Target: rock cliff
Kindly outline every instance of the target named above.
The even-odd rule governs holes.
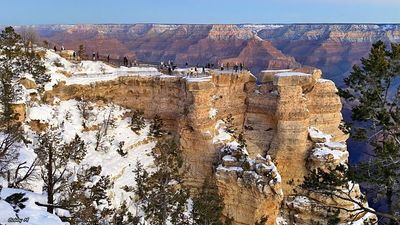
[[[313,215],[306,207],[313,207],[305,201],[299,200],[294,189],[298,187],[310,170],[326,167],[328,163],[335,165],[347,162],[348,152],[343,142],[348,138],[338,128],[341,121],[341,106],[340,99],[336,94],[337,90],[333,82],[321,78],[321,71],[313,68],[304,68],[295,70],[267,70],[262,72],[258,84],[251,72],[239,72],[210,70],[206,76],[171,76],[161,75],[153,76],[131,75],[119,77],[113,80],[97,82],[86,85],[59,83],[45,93],[44,98],[50,103],[55,97],[62,100],[75,99],[83,99],[109,101],[129,109],[139,109],[144,111],[145,117],[150,119],[157,114],[165,121],[167,130],[177,136],[189,169],[186,180],[191,187],[200,187],[205,178],[215,174],[219,191],[224,198],[225,207],[224,212],[225,217],[232,217],[237,225],[253,224],[263,218],[268,218],[267,224],[309,224]],[[247,144],[243,145],[235,141],[233,137],[224,133],[225,119],[231,116],[236,131],[242,134]],[[320,214],[322,223],[326,212],[321,209]],[[359,189],[355,189],[355,195],[360,195]]]
[[[262,69],[283,69],[296,67],[298,63],[323,69],[326,78],[334,80],[336,84],[341,84],[345,75],[350,71],[353,64],[359,63],[359,59],[367,55],[372,43],[381,40],[387,43],[400,41],[400,25],[370,24],[330,24],[240,25],[186,25],[142,24],[106,25],[88,25],[43,25],[35,27],[41,37],[47,40],[52,44],[63,45],[67,48],[77,50],[80,44],[85,45],[87,52],[98,51],[103,55],[111,54],[112,58],[127,56],[134,57],[140,61],[157,63],[164,61],[173,60],[181,65],[187,62],[192,65],[208,63],[216,63],[223,60],[232,59],[239,60],[245,63],[256,76]],[[259,38],[260,42],[254,43],[254,36]]]

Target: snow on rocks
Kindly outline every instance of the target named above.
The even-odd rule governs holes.
[[[311,74],[300,72],[283,72],[279,73],[275,73],[273,76],[273,84],[277,86],[304,86],[313,83],[313,78]]]
[[[48,71],[47,72],[50,76],[52,80],[45,85],[45,91],[52,90],[52,87],[62,81],[67,85],[79,84],[84,85],[102,81],[107,81],[116,79],[122,76],[162,76],[163,74],[158,71],[156,67],[113,67],[101,61],[82,61],[78,63],[73,63],[62,57],[58,54],[51,50],[41,49],[46,52],[44,59],[44,63]]]
[[[279,215],[276,219],[276,225],[287,225],[289,224],[287,220],[286,221],[286,217],[285,219],[282,215]]]
[[[309,127],[308,130],[309,136],[313,142],[317,143],[321,143],[329,141],[332,137],[331,135],[325,134],[316,128],[314,127]]]
[[[308,160],[309,161],[308,165],[309,169],[313,170],[317,169],[321,169],[326,172],[329,172],[330,170],[335,168],[339,165],[346,165],[348,160],[349,155],[346,144],[343,142],[335,142],[331,141],[331,135],[325,134],[316,128],[312,127],[308,128],[309,136],[314,143],[314,148],[310,152]]]
[[[218,109],[214,108],[212,108],[209,110],[209,114],[208,118],[211,119],[215,119],[218,112]]]
[[[213,138],[213,144],[223,144],[231,140],[232,138],[230,134],[225,131],[225,122],[221,120],[218,120],[215,126],[216,134]]]
[[[345,161],[348,156],[348,153],[346,152],[331,149],[327,147],[321,147],[313,150],[312,155],[313,156],[317,158],[323,158],[329,160],[338,160]]]
[[[218,179],[225,179],[229,178],[235,181],[240,185],[249,185],[253,186],[262,193],[266,195],[276,194],[283,197],[283,193],[280,184],[282,181],[281,177],[277,169],[270,156],[262,157],[261,155],[257,155],[256,159],[249,158],[249,154],[246,148],[246,144],[234,139],[233,136],[225,131],[225,124],[222,120],[218,120],[215,127],[218,133],[213,140],[214,144],[222,145],[220,152],[220,163],[216,170],[216,175]]]
[[[53,117],[54,117],[54,110],[48,105],[37,105],[39,106],[35,106],[28,109],[28,120],[36,120],[41,122],[50,123]]]
[[[235,141],[233,141],[226,144],[221,150],[222,157],[221,163],[217,168],[216,173],[217,177],[222,178],[230,177],[237,180],[238,184],[251,185],[257,188],[262,193],[266,195],[276,194],[283,197],[283,193],[280,187],[280,184],[282,180],[277,168],[269,155],[264,158],[260,155],[257,156],[255,160],[249,158],[246,148]]]

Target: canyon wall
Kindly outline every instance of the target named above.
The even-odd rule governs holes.
[[[313,142],[309,137],[309,129],[312,127],[330,135],[334,141],[344,141],[347,137],[338,129],[341,119],[341,106],[340,99],[336,94],[337,90],[333,82],[321,78],[321,70],[308,68],[293,70],[275,70],[263,71],[258,84],[251,72],[210,71],[209,76],[197,77],[159,76],[125,76],[114,80],[93,83],[89,85],[67,85],[61,82],[45,93],[45,100],[50,103],[56,98],[63,100],[75,98],[96,101],[111,101],[127,108],[143,110],[146,118],[151,119],[157,114],[165,121],[166,129],[176,134],[188,165],[187,183],[192,187],[200,187],[205,179],[210,177],[220,161],[220,151],[224,144],[215,140],[221,131],[218,125],[231,114],[238,132],[243,132],[247,145],[250,169],[245,171],[236,165],[230,167],[217,169],[217,184],[225,202],[224,216],[233,218],[236,225],[254,224],[265,216],[269,218],[267,224],[274,224],[285,200],[294,194],[293,188],[302,183],[308,172],[307,162],[310,152],[313,148]]]
[[[206,25],[150,24],[88,25],[44,25],[34,26],[41,38],[59,46],[63,45],[68,49],[78,49],[80,44],[84,44],[89,54],[94,51],[98,52],[105,57],[108,53],[113,58],[127,56],[131,58],[136,58],[139,62],[156,63],[172,60],[182,66],[187,62],[192,65],[211,63],[217,64],[222,61],[231,63],[242,62],[256,75],[265,68],[274,69],[296,68],[300,64],[320,68],[324,71],[325,77],[332,80],[337,84],[342,84],[343,78],[351,69],[353,64],[359,63],[359,58],[367,56],[373,42],[381,40],[387,43],[400,41],[400,24],[374,24],[246,24]]]

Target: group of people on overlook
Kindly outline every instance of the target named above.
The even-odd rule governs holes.
[[[119,59],[111,59],[109,54],[105,57],[103,57],[103,61],[110,63],[118,64],[127,67],[137,66],[139,65],[136,60],[130,60],[126,55]],[[222,71],[227,70],[231,70],[231,69],[235,72],[243,71],[245,68],[243,63],[235,63],[232,67],[228,61],[227,63],[221,62],[219,69]],[[160,64],[159,69],[166,70],[168,74],[172,75],[174,70],[177,68],[177,64],[172,60],[168,60],[168,62],[161,61]],[[198,64],[192,67],[194,73],[199,74],[199,73],[204,74],[206,73],[206,69],[217,69],[214,63],[206,63],[205,65],[201,66]],[[91,59],[94,61],[101,60],[99,52],[93,52]],[[78,56],[76,51],[72,51],[72,60],[76,60]],[[55,44],[53,50],[56,52],[59,50]],[[189,63],[187,62],[184,64],[185,68],[189,68]],[[60,51],[64,51],[65,49],[63,45],[60,47]]]

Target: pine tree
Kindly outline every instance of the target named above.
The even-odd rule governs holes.
[[[107,195],[107,190],[113,187],[108,176],[100,176],[102,170],[101,166],[92,166],[91,168],[79,170],[76,176],[76,180],[69,184],[62,193],[62,198],[60,202],[61,206],[68,209],[70,213],[70,216],[67,221],[72,225],[96,225],[102,222],[108,223],[114,216],[114,212],[110,207],[110,201]]]
[[[0,33],[0,106],[1,110],[0,115],[0,132],[2,137],[0,141],[0,175],[5,177],[5,173],[9,173],[8,168],[14,163],[15,163],[18,156],[16,149],[16,145],[22,141],[22,132],[20,126],[21,125],[14,120],[16,116],[13,109],[13,104],[19,96],[20,86],[17,82],[25,72],[32,74],[35,79],[43,78],[44,76],[45,68],[35,52],[33,48],[29,48],[19,35],[15,31],[12,27],[7,27]],[[26,34],[26,41],[32,41],[31,35]],[[37,83],[42,84],[47,81],[46,79],[42,82],[37,80]],[[20,165],[25,162],[20,162],[19,165]],[[22,49],[25,45],[26,49]]]
[[[135,193],[138,198],[139,203],[144,212],[146,221],[155,225],[165,225],[169,221],[173,224],[189,224],[189,219],[185,212],[187,211],[187,203],[189,196],[189,192],[185,187],[183,183],[183,172],[184,166],[181,151],[173,140],[160,140],[152,150],[152,154],[156,168],[154,172],[145,177],[140,165],[138,165],[136,170],[139,175],[134,178],[138,181],[135,189]]]
[[[400,163],[400,88],[397,81],[400,74],[400,44],[392,44],[389,51],[381,40],[372,45],[368,58],[362,58],[360,66],[354,65],[353,70],[348,78],[345,79],[346,89],[340,90],[340,95],[352,104],[352,118],[354,122],[352,125],[352,135],[360,139],[367,141],[373,149],[373,154],[369,159],[360,163],[352,168],[355,170],[353,179],[366,185],[370,191],[370,194],[378,193],[375,198],[386,202],[387,210],[378,212],[384,217],[389,215],[392,224],[400,221],[400,216],[393,217],[400,209],[399,199]]]
[[[13,109],[13,103],[17,96],[15,83],[20,77],[23,72],[23,54],[21,41],[21,37],[16,33],[12,27],[6,27],[0,34],[0,59],[0,133],[2,134],[0,140],[0,175],[5,178],[6,177],[10,167],[13,163],[17,162],[18,156],[17,145],[22,139],[22,132],[19,123],[14,122],[15,115]]]
[[[32,75],[35,81],[35,82],[38,86],[38,91],[43,93],[45,84],[50,81],[50,75],[46,73],[46,66],[45,68],[44,63],[41,59],[40,56],[36,53],[34,49],[33,48],[25,52],[25,72],[27,72]]]
[[[164,130],[162,129],[163,125],[163,122],[159,116],[160,115],[155,115],[155,116],[152,121],[150,125],[149,135],[156,138],[162,137],[164,133]]]
[[[0,87],[1,93],[0,102],[2,106],[1,120],[3,123],[6,122],[12,121],[14,117],[12,107],[12,102],[16,99],[16,94],[14,89],[14,85],[17,79],[19,79],[24,71],[24,65],[25,65],[22,48],[21,39],[20,35],[17,34],[12,27],[6,27],[0,35],[0,55],[4,57],[0,57]]]
[[[145,127],[144,112],[139,110],[135,110],[131,118],[131,127],[134,132],[137,133],[142,129]]]
[[[128,207],[126,201],[123,201],[123,202],[119,208],[115,211],[114,216],[112,221],[114,225],[123,225],[127,224],[134,225],[139,225],[141,217],[137,216],[132,216],[134,215],[130,212]]]
[[[137,161],[134,171],[133,171],[135,175],[135,179],[136,185],[134,189],[135,195],[136,193],[137,198],[142,200],[145,199],[145,189],[144,191],[145,186],[145,182],[148,178],[148,173],[143,167],[143,166],[140,161]]]
[[[60,132],[57,128],[51,128],[38,136],[38,146],[34,150],[38,158],[38,162],[41,167],[41,177],[44,182],[45,188],[47,192],[47,212],[53,213],[55,202],[55,194],[62,192],[66,186],[67,180],[71,177],[72,173],[67,170],[66,166],[70,160],[79,160],[82,156],[82,152],[85,152],[84,145],[75,139],[73,142],[64,144],[61,138],[62,136]]]
[[[63,153],[71,155],[67,158],[69,158],[72,160],[73,160],[79,164],[84,158],[86,156],[87,152],[85,145],[85,142],[80,138],[78,134],[76,134],[73,140],[69,143],[64,145],[65,152]]]
[[[223,199],[218,193],[218,189],[215,182],[215,178],[207,178],[204,182],[201,191],[193,199],[193,205],[192,214],[194,225],[222,225],[225,224],[221,221],[223,208],[224,208]]]

